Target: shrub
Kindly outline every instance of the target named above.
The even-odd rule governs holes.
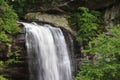
[[[81,12],[78,12],[72,15],[69,19],[70,22],[72,26],[75,26],[73,27],[77,32],[77,37],[78,41],[84,41],[89,42],[93,37],[97,36],[97,35],[99,31],[98,26],[99,28],[98,22],[99,24],[99,19],[98,18],[100,15],[101,14],[97,11],[89,10],[89,9],[84,7],[80,7],[78,10]]]
[[[11,35],[16,34],[19,32],[20,32],[20,30],[16,23],[17,17],[17,15],[14,11],[4,0],[0,0],[0,34],[1,32],[0,37],[0,42],[8,42],[9,41],[7,37],[6,33],[9,34],[13,34]]]
[[[88,51],[87,52],[95,55],[94,57],[94,61],[96,62],[92,63],[93,62],[89,61],[83,66],[81,68],[76,78],[74,79],[77,80],[119,80],[120,78],[120,61],[119,63],[120,57],[120,31],[119,33],[120,29],[120,25],[118,25],[114,26],[111,30],[110,28],[109,33],[112,33],[108,35],[102,34],[98,35],[98,37],[94,38],[91,42],[92,48],[91,48],[87,50],[85,50],[85,52]]]

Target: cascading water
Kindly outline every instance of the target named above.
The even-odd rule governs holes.
[[[60,28],[50,27],[52,26],[48,25],[41,26],[37,24],[27,23],[21,23],[25,26],[26,36],[26,42],[27,50],[29,61],[29,65],[30,79],[28,80],[72,80],[71,73],[71,69],[70,62],[68,54],[68,49],[65,40],[64,36]]]

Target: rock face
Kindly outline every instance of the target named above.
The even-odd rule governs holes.
[[[0,70],[0,74],[3,73],[1,74],[6,74],[8,75],[4,76],[10,80],[28,80],[29,76],[28,78],[28,70],[27,57],[25,43],[25,34],[26,33],[22,32],[18,34],[13,36],[8,36],[11,37],[12,41],[11,44],[7,45],[5,43],[1,43],[0,48],[1,48],[0,53],[0,60],[1,60],[3,61],[5,66],[1,72]],[[14,62],[17,61],[19,62]]]
[[[109,28],[109,26],[113,26],[115,24],[120,23],[119,19],[120,17],[120,3],[116,3],[118,4],[113,5],[110,7],[105,8],[104,16],[103,16],[105,24],[106,24],[106,28]]]
[[[63,27],[73,33],[72,29],[70,28],[67,20],[65,15],[61,15],[49,14],[38,12],[34,13],[30,13],[26,14],[25,19],[29,20],[34,21],[44,22],[45,24],[45,22],[51,24],[52,24],[57,27]]]
[[[49,4],[46,0],[46,3],[42,3],[42,1],[39,1],[35,3],[35,5],[30,4],[32,5],[27,5],[28,10],[27,8],[26,11],[28,12],[40,12],[55,13],[60,13],[73,12],[77,11],[78,7],[84,7],[82,6],[86,7],[90,9],[102,9],[106,7],[108,7],[116,3],[120,2],[119,0],[103,0],[105,1],[101,0],[57,0],[57,2],[54,1],[54,4],[50,3]]]
[[[69,49],[68,51],[71,53],[69,55],[71,63],[72,70],[71,68],[72,72],[72,75],[73,77],[76,76],[77,72],[79,69],[81,65],[81,59],[83,56],[80,50],[80,42],[79,44],[76,40],[76,37],[67,30],[65,28],[61,28],[62,31],[65,37],[66,42]]]
[[[8,74],[12,76],[8,77],[10,80],[29,80],[29,77],[28,72],[29,74],[28,67],[27,56],[27,52],[25,44],[25,32],[22,31],[22,32],[16,35],[12,43],[12,44],[11,48],[12,52],[18,51],[19,49],[19,55],[21,56],[16,57],[18,61],[19,59],[20,62],[14,64],[8,65],[9,66],[5,69],[8,70],[5,72],[10,73]],[[20,29],[23,30],[23,27]],[[17,53],[14,54],[17,55]]]
[[[99,0],[61,0],[60,4],[51,6],[41,5],[35,5],[31,6],[31,4],[28,8],[28,12],[30,12],[26,14],[25,19],[29,21],[37,21],[43,23],[47,23],[53,25],[57,27],[61,27],[65,36],[67,44],[68,47],[69,45],[70,50],[72,53],[73,54],[69,54],[71,59],[72,65],[74,65],[73,70],[73,76],[75,76],[77,71],[79,68],[81,64],[80,59],[81,56],[82,58],[82,55],[80,51],[80,46],[78,42],[76,40],[74,34],[75,36],[75,33],[69,26],[68,22],[66,18],[66,13],[70,12],[74,12],[78,10],[76,9],[81,6],[85,6],[91,9],[100,9],[104,10],[104,14],[103,19],[104,17],[105,26],[108,27],[116,23],[120,23],[120,14],[119,16],[120,10],[120,4],[116,2],[119,2],[119,0],[103,0],[105,1]],[[7,65],[6,70],[2,73],[8,73],[13,76],[7,77],[11,80],[29,80],[28,78],[29,76],[28,71],[27,58],[27,54],[25,44],[25,40],[24,36],[25,36],[24,30],[23,32],[13,37],[13,41],[11,44],[11,46],[9,47],[6,45],[4,43],[0,43],[0,53],[4,53],[5,54],[0,54],[0,60],[1,58],[4,62],[5,61],[10,57],[7,57],[7,52],[8,54],[9,50],[10,47],[11,50],[10,52],[15,52],[13,51],[21,50],[20,54],[21,56],[17,58],[21,61],[23,61],[24,62],[12,65]],[[71,38],[73,38],[73,41],[67,40]],[[40,4],[38,3],[37,3],[35,4]],[[73,45],[70,44],[73,43]],[[23,30],[23,28],[21,29]],[[71,36],[73,37],[70,37]]]
[[[74,6],[76,3],[76,7],[80,7],[83,6],[87,7],[91,9],[99,9],[107,7],[111,5],[112,5],[118,1],[120,0],[103,0],[105,1],[101,0],[73,0],[73,2],[69,3]]]

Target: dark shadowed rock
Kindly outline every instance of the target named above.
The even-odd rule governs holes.
[[[51,4],[46,2],[46,3],[37,2],[33,5],[34,4],[28,5],[27,6],[26,12],[43,12],[55,14],[62,14],[60,13],[64,14],[64,13],[77,11],[78,7],[84,7],[82,6],[87,7],[90,9],[102,9],[106,7],[110,6],[116,3],[120,2],[119,0],[103,0],[105,1],[101,0],[60,0],[59,3],[55,4]]]
[[[112,5],[118,1],[120,0],[103,0],[105,1],[101,0],[72,0],[74,1],[70,3],[71,7],[75,7],[75,8],[83,6],[87,7],[91,9],[99,9],[107,7],[111,5]]]

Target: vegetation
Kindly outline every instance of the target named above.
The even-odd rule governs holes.
[[[18,27],[17,26],[16,22],[17,18],[17,15],[13,10],[4,0],[0,0],[0,42],[7,42],[5,43],[10,42],[9,37],[8,39],[7,34],[11,34],[12,35],[18,33],[20,31]]]
[[[72,27],[77,33],[77,40],[82,43],[84,44],[82,45],[84,50],[83,53],[85,53],[87,55],[93,56],[92,60],[86,60],[85,58],[82,60],[84,64],[83,67],[82,65],[78,74],[74,79],[75,80],[119,80],[120,76],[120,48],[120,26],[119,24],[114,26],[108,31],[111,34],[107,35],[100,30],[99,26],[101,22],[99,18],[101,14],[98,11],[90,10],[89,9],[84,7],[80,7],[76,13],[72,13],[70,17],[69,16],[69,21],[73,27]],[[10,44],[11,40],[8,35],[14,35],[20,32],[20,30],[17,26],[16,21],[18,18],[18,14],[20,18],[22,16],[26,13],[25,11],[26,5],[31,4],[37,4],[39,1],[42,5],[43,3],[46,4],[53,5],[60,4],[58,3],[62,0],[0,0],[0,43]],[[9,58],[6,62],[7,65],[15,64],[17,63],[21,63],[18,58],[20,56],[19,53],[19,49],[18,51],[12,52],[9,53]],[[3,61],[0,61],[0,71],[2,71],[3,70],[5,65],[4,65]],[[5,79],[3,74],[0,75],[0,80],[8,80],[6,79]],[[13,9],[14,7],[15,11]]]
[[[3,69],[4,65],[3,61],[0,61],[0,70],[1,72],[4,68]],[[5,79],[3,74],[0,75],[0,80],[7,80],[6,77]]]
[[[114,27],[108,31],[113,34],[108,36],[108,35],[103,34],[97,35],[99,36],[95,38],[91,41],[92,47],[91,49],[87,50],[86,51],[90,53],[95,55],[94,57],[94,61],[96,62],[93,63],[89,61],[81,68],[79,73],[75,79],[76,80],[119,80],[120,78],[120,61],[119,63],[120,57],[120,31],[119,33],[120,29],[120,25],[116,25],[118,26],[114,26]]]
[[[11,40],[8,35],[14,35],[20,32],[20,30],[17,25],[16,21],[18,18],[17,14],[15,13],[11,6],[9,6],[5,0],[0,0],[0,43],[10,44]],[[3,61],[0,61],[0,71],[4,70],[4,69],[5,63],[4,65]],[[5,79],[3,74],[0,74],[0,80],[7,80],[6,77]],[[2,54],[4,54],[3,52]]]
[[[8,80],[2,76],[0,76],[0,80]]]
[[[71,16],[74,18],[72,20],[73,24],[71,25],[76,27],[74,28],[77,32],[77,35],[78,41],[82,42],[83,41],[85,42],[84,47],[85,47],[83,53],[85,53],[85,54],[93,57],[92,60],[87,59],[87,61],[85,58],[83,59],[82,60],[84,64],[83,67],[82,65],[78,74],[74,79],[75,80],[119,80],[120,76],[120,61],[119,63],[120,57],[120,38],[120,25],[116,25],[110,29],[108,30],[109,34],[107,35],[104,33],[100,33],[99,28],[99,23],[100,21],[98,20],[99,14],[99,12],[94,11],[90,11],[89,9],[82,7],[78,9],[80,9],[81,13],[75,13],[74,15],[75,17]]]
[[[4,31],[0,33],[0,41],[2,42],[9,43],[11,41],[7,38],[9,37],[6,35]]]
[[[89,41],[93,40],[91,39],[97,36],[100,32],[99,26],[100,20],[99,19],[100,13],[97,11],[87,9],[89,8],[81,7],[80,7],[78,8],[79,12],[72,14],[70,18],[68,18],[68,19],[71,24],[72,27],[73,25],[73,28],[76,32],[77,30],[77,39],[78,41],[83,43],[83,45],[81,45],[85,48],[83,49],[88,48],[89,44]]]
[[[23,62],[19,60],[21,50],[17,50],[14,52],[9,52],[8,54],[9,58],[6,62],[7,65],[11,65]]]
[[[31,7],[31,5],[35,6],[34,5],[36,6],[37,5],[41,5],[45,6],[43,5],[50,6],[54,6],[60,3],[61,0],[6,0],[9,5],[10,3],[11,7],[12,5],[15,11],[19,16],[19,18],[24,18],[22,17],[26,14],[27,8]],[[48,5],[48,3],[49,3],[49,4]],[[30,6],[29,7],[29,5],[30,5]]]
[[[82,7],[79,8],[80,12],[81,13],[75,13],[73,16],[77,17],[76,18],[73,23],[73,20],[72,22],[74,27],[75,25],[75,30],[77,30],[77,35],[78,41],[84,41],[82,40],[87,41],[91,40],[91,38],[96,36],[98,32],[98,28],[99,24],[98,26],[99,19],[98,18],[100,15],[100,13],[96,11],[90,11],[88,8]]]

